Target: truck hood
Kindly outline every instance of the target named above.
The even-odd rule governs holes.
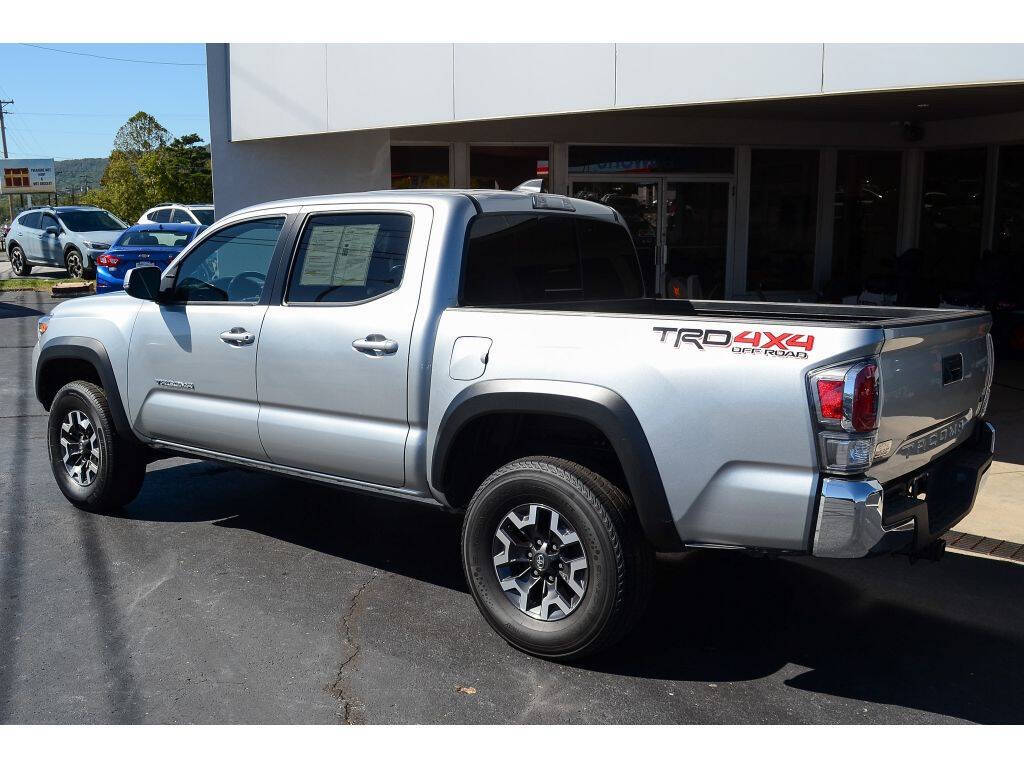
[[[138,309],[143,300],[132,297],[122,292],[116,292],[108,294],[95,295],[66,300],[55,307],[50,314],[53,318],[78,317],[109,317]]]

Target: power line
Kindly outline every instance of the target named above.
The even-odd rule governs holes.
[[[129,58],[114,57],[82,52],[73,51],[57,48],[35,44],[29,44],[21,43],[20,45],[64,54],[95,58],[114,61],[156,65],[183,66],[193,66],[195,67],[206,66],[205,63],[175,62],[151,60],[144,60]]]
[[[44,112],[18,111],[11,114],[38,116],[58,116],[81,117],[124,117],[124,113],[78,113],[56,112]],[[190,117],[194,118],[207,117],[207,115],[198,113],[161,113],[161,118],[174,117]]]

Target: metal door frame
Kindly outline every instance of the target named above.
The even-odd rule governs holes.
[[[657,188],[655,262],[655,296],[664,297],[667,257],[667,220],[665,202],[668,183],[687,183],[710,182],[725,183],[729,185],[727,224],[727,234],[723,296],[730,299],[732,292],[730,277],[733,268],[734,248],[736,174],[673,173],[675,174],[569,174],[569,195],[573,197],[576,183],[593,183],[597,182],[647,184],[655,184]]]
[[[659,193],[660,209],[659,217],[663,231],[660,236],[661,251],[658,258],[659,270],[659,296],[664,295],[664,288],[668,256],[666,202],[667,194],[667,185],[673,183],[724,183],[728,185],[728,208],[727,212],[725,258],[723,277],[723,298],[728,299],[732,296],[731,274],[733,269],[735,219],[736,179],[734,174],[694,174],[672,174],[661,177],[661,185]]]

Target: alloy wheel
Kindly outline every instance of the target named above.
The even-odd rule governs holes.
[[[98,475],[102,454],[96,430],[86,414],[79,410],[72,410],[67,413],[61,427],[60,443],[62,450],[62,460],[69,477],[80,486],[85,487],[93,483]]]
[[[24,266],[24,257],[20,248],[16,247],[11,251],[10,258],[12,270],[16,275],[20,275]]]
[[[503,516],[496,527],[492,544],[493,563],[500,586],[511,603],[528,616],[545,621],[555,621],[567,617],[578,607],[586,592],[588,577],[588,564],[586,552],[575,529],[562,514],[552,507],[542,503],[529,503],[516,506]]]
[[[81,278],[83,275],[83,268],[81,256],[75,250],[68,253],[66,260],[66,265],[69,276],[73,278]]]

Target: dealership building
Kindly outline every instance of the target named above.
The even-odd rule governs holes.
[[[207,47],[215,205],[219,216],[250,204],[278,198],[376,189],[438,187],[508,189],[536,178],[551,192],[605,202],[619,210],[633,234],[651,294],[684,297],[989,305],[999,301],[1019,301],[1024,271],[1024,45],[720,44],[215,44]]]

